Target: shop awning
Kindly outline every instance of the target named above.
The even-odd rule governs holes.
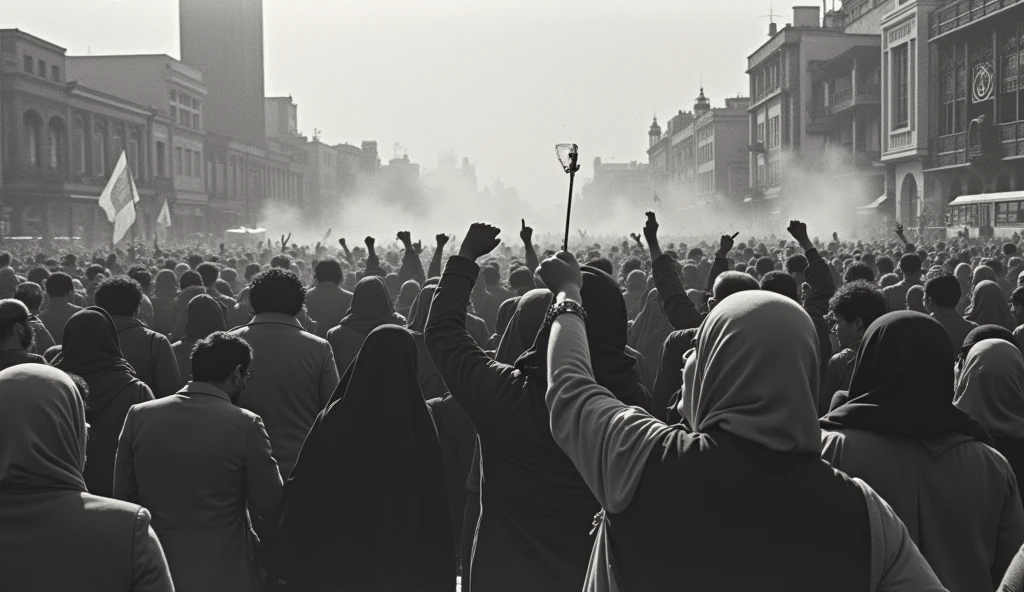
[[[887,200],[888,196],[889,195],[883,194],[871,203],[867,205],[856,208],[858,210],[864,211],[868,210],[872,210],[878,208],[881,204]]]

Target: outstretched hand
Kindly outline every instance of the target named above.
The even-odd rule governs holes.
[[[368,236],[364,239],[364,243],[370,251],[373,251],[374,249],[375,242],[375,238],[370,236]]]
[[[487,254],[494,250],[500,242],[499,235],[500,229],[490,225],[482,223],[473,223],[462,242],[459,255],[474,260]]]
[[[348,249],[345,238],[340,238],[339,237],[338,242],[342,249],[347,251]]]
[[[579,299],[579,295],[583,282],[582,273],[578,262],[571,252],[563,251],[546,259],[540,264],[539,271],[540,278],[551,292],[556,295],[564,293],[575,299]]]
[[[803,249],[813,248],[813,245],[810,241],[808,236],[806,224],[797,220],[791,220],[787,230]]]
[[[717,257],[725,257],[734,249],[735,239],[738,236],[739,232],[732,235],[722,235],[720,238],[720,247],[717,253]]]
[[[631,233],[630,236],[636,243],[642,247],[644,245],[642,244],[640,235],[637,233]]]
[[[660,226],[656,218],[656,214],[651,211],[646,212],[647,220],[643,230],[644,236],[648,241],[649,244],[653,240],[657,241],[657,232]],[[634,240],[639,240],[635,238]]]

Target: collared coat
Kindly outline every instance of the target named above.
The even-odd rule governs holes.
[[[81,310],[81,308],[69,303],[67,298],[51,298],[45,308],[37,315],[49,332],[57,345],[62,344],[62,336],[64,327],[72,315]]]
[[[259,415],[234,406],[224,391],[207,383],[194,382],[172,396],[134,406],[129,412],[118,442],[114,481],[114,497],[144,506],[152,513],[152,524],[163,546],[177,592],[216,590],[226,592],[259,591],[257,575],[250,560],[254,548],[247,519],[246,506],[258,516],[271,516],[276,510],[282,491],[282,480],[272,453],[269,437]]]
[[[230,332],[248,341],[253,350],[253,360],[250,368],[251,382],[239,399],[238,405],[260,416],[266,426],[282,475],[287,478],[295,462],[303,442],[317,415],[326,406],[340,381],[330,343],[305,331],[295,317],[280,313],[259,313],[249,323]]]
[[[177,362],[169,340],[163,335],[152,330],[142,321],[134,317],[112,316],[117,332],[123,357],[134,369],[138,378],[149,386],[155,397],[159,398],[174,394],[182,384]]]

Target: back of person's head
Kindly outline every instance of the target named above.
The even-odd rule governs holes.
[[[27,277],[28,281],[30,281],[42,285],[50,275],[50,273],[46,268],[40,267],[36,267],[28,272]]]
[[[203,256],[196,254],[191,254],[186,259],[188,266],[193,270],[197,270],[198,266],[203,263]]]
[[[191,377],[193,381],[212,383],[222,383],[228,379],[236,368],[241,368],[243,375],[247,372],[252,360],[252,350],[248,343],[240,337],[226,332],[214,332],[207,337],[197,342],[191,354]]]
[[[890,257],[884,256],[877,259],[876,266],[880,275],[894,273],[895,269],[894,263]]]
[[[629,257],[622,261],[620,269],[620,274],[623,279],[627,279],[630,273],[636,270],[639,270],[643,268],[643,264],[639,258],[633,257]]]
[[[65,297],[74,291],[74,285],[72,279],[68,274],[62,272],[58,272],[50,275],[45,284],[47,294],[52,298],[58,298]]]
[[[687,255],[687,259],[696,261],[700,261],[704,256],[702,249],[698,248],[693,248],[688,251]]]
[[[876,263],[876,258],[874,253],[867,253],[862,256],[861,261],[873,267]]]
[[[281,269],[271,269],[259,274],[253,279],[249,295],[251,306],[256,314],[265,313],[280,313],[295,316],[300,312],[304,303],[306,291],[297,275],[292,272]]]
[[[0,268],[6,267],[10,265],[11,261],[11,254],[8,252],[0,252]]]
[[[233,297],[235,296],[234,291],[230,284],[223,279],[219,278],[215,281],[214,286],[219,293],[224,296]]]
[[[492,287],[497,286],[500,281],[500,271],[492,265],[484,265],[481,272],[487,287]]]
[[[873,282],[875,279],[874,273],[871,267],[862,261],[853,264],[848,268],[846,270],[844,274],[844,282],[849,282],[862,281]]]
[[[924,288],[926,297],[938,308],[947,309],[954,309],[958,304],[962,295],[960,283],[954,275],[946,273],[927,281]]]
[[[154,282],[156,291],[158,296],[162,296],[168,294],[173,295],[172,293],[176,291],[178,287],[178,281],[172,270],[162,269],[157,274]]]
[[[762,257],[756,260],[755,269],[759,276],[764,276],[769,273],[775,270],[775,264],[770,258]]]
[[[770,291],[792,299],[797,302],[800,302],[799,286],[791,275],[782,271],[770,271],[762,276],[760,283],[760,289]]]
[[[1002,250],[1005,255],[1009,257],[1016,255],[1017,251],[1017,246],[1013,243],[1003,243]]]
[[[922,260],[920,256],[914,253],[910,253],[902,256],[899,263],[900,270],[906,275],[917,275],[921,273],[922,267]]]
[[[182,290],[194,286],[203,286],[202,278],[197,271],[189,270],[182,274],[179,280],[179,288]]]
[[[730,295],[749,290],[758,290],[760,286],[754,278],[745,272],[737,271],[727,271],[720,274],[715,281],[712,292],[716,302],[720,302]]]
[[[78,259],[76,255],[69,253],[64,256],[62,260],[62,265],[68,267],[73,267],[77,265],[77,261]]]
[[[785,266],[786,272],[792,274],[804,273],[809,264],[805,256],[801,254],[790,256],[786,261]]]
[[[270,262],[270,267],[279,269],[290,270],[292,265],[292,261],[290,257],[286,255],[277,255],[272,258]]]
[[[613,275],[614,268],[612,262],[606,258],[598,258],[592,259],[585,264],[587,265],[599,269],[610,275]],[[510,275],[510,286],[512,283],[512,279]],[[530,274],[531,282],[532,280],[532,274]]]
[[[128,276],[138,282],[144,293],[148,293],[152,280],[152,274],[145,266],[137,265],[130,268],[127,273]]]
[[[880,277],[878,283],[880,288],[884,288],[895,285],[899,283],[899,277],[894,273],[888,273]]]
[[[682,271],[683,281],[685,286],[696,286],[700,280],[700,275],[698,267],[692,264],[683,265]]]
[[[205,287],[212,287],[215,283],[219,276],[219,268],[214,263],[202,263],[197,266],[196,270],[199,274]]]
[[[126,276],[116,276],[104,280],[97,289],[95,295],[96,306],[105,310],[112,316],[131,316],[136,313],[142,300],[143,293],[140,285],[134,280]]]
[[[314,269],[314,276],[317,282],[327,282],[339,284],[343,281],[343,272],[340,264],[335,258],[328,258],[317,263]]]
[[[30,312],[27,306],[19,300],[15,299],[2,299],[0,302],[0,342],[5,341],[13,335],[17,326],[22,326],[23,330],[22,347],[26,348],[31,345],[32,332],[31,327],[27,326]]]
[[[221,278],[230,284],[232,284],[237,281],[238,274],[236,270],[232,267],[227,267],[220,271]]]
[[[869,282],[861,280],[857,280],[846,284],[839,288],[830,300],[829,307],[831,312],[851,324],[860,319],[865,330],[877,319],[889,312],[887,301],[881,290]]]
[[[982,265],[984,265],[990,268],[996,272],[997,276],[1002,276],[1004,272],[1002,264],[1000,260],[993,258],[987,258],[982,261]]]
[[[627,287],[630,292],[639,293],[646,290],[647,275],[641,270],[638,269],[631,271],[627,277]]]
[[[261,266],[256,263],[250,263],[245,266],[244,273],[244,277],[247,282],[261,272]]]
[[[32,314],[37,313],[42,304],[43,296],[43,292],[42,288],[39,284],[32,282],[22,282],[17,287],[14,296],[14,298],[24,303]]]
[[[88,266],[85,273],[87,278],[90,282],[94,280],[97,275],[104,273],[105,269],[103,266],[95,264]]]

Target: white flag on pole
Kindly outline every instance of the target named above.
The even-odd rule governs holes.
[[[121,241],[136,220],[135,204],[140,199],[130,171],[127,165],[126,154],[122,152],[111,176],[98,201],[98,206],[105,211],[109,222],[114,224],[112,243],[116,244]]]
[[[169,210],[169,206],[167,201],[165,198],[161,209],[156,220],[159,225],[166,227],[170,227],[172,224],[172,222]]]

